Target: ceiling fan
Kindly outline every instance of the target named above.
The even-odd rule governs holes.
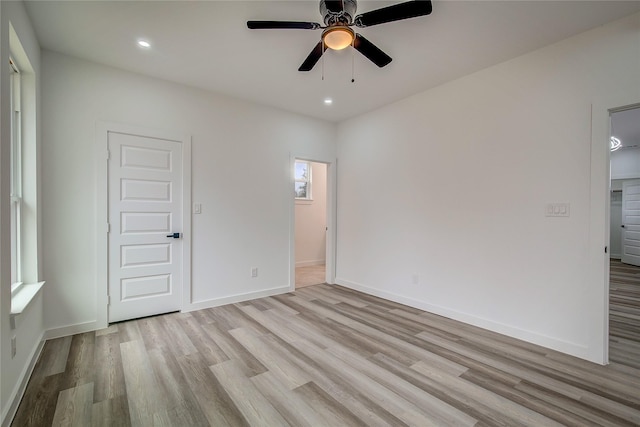
[[[354,32],[350,27],[355,26],[360,28],[427,15],[432,12],[432,5],[430,0],[413,0],[393,5],[368,12],[356,16],[357,0],[320,0],[320,12],[324,18],[324,26],[315,22],[283,21],[247,21],[247,28],[252,29],[299,29],[310,30],[323,29],[321,40],[314,48],[299,68],[299,71],[310,71],[322,56],[326,49],[341,50],[351,45],[380,68],[390,63],[392,58],[360,34]]]

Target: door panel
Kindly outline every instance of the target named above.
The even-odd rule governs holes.
[[[130,245],[121,247],[121,268],[134,267],[149,265],[167,264],[171,262],[171,245],[167,243],[168,244],[144,245]]]
[[[171,202],[171,182],[155,181],[148,181],[127,179],[123,179],[121,183],[122,187],[122,201],[160,201]]]
[[[627,180],[623,182],[622,203],[622,217],[623,235],[622,262],[628,264],[640,266],[640,180]]]
[[[108,169],[110,231],[109,236],[109,287],[110,303],[108,313],[110,322],[118,321],[179,310],[181,306],[182,240],[167,236],[183,232],[182,201],[182,147],[180,142],[143,136],[114,132],[108,132],[108,142],[110,157]]]

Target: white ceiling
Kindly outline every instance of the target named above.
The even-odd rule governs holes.
[[[381,70],[351,48],[339,52],[331,51],[324,55],[324,80],[322,80],[322,59],[311,72],[303,73],[296,70],[320,38],[321,30],[247,30],[246,20],[288,20],[322,22],[317,0],[261,1],[28,1],[26,6],[42,48],[148,75],[331,121],[352,117],[622,17],[640,11],[640,1],[434,1],[432,15],[356,30],[393,58],[391,64]],[[359,0],[358,14],[402,1]],[[135,44],[140,37],[152,42],[151,49],[143,50]],[[355,64],[355,83],[351,83],[352,56]],[[322,102],[327,97],[333,98],[334,104],[328,107]]]

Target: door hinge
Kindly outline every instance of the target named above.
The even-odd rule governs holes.
[[[106,160],[110,160],[110,152],[108,149],[106,152]]]
[[[110,223],[106,223],[106,232],[109,233],[110,233]]]
[[[107,295],[107,305],[110,305],[110,295]]]

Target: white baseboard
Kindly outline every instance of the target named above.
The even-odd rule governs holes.
[[[533,332],[454,310],[450,308],[430,304],[424,301],[391,293],[339,278],[336,278],[336,284],[371,295],[375,296],[416,308],[451,319],[475,326],[548,348],[599,364],[604,364],[604,360],[595,360],[591,357],[587,346],[543,335]]]
[[[14,389],[8,401],[10,403],[2,412],[2,427],[9,427],[16,413],[27,386],[29,380],[42,351],[45,341],[43,332],[43,335],[31,351],[29,362],[24,368]]]
[[[301,267],[315,266],[320,265],[325,265],[327,260],[323,259],[318,259],[320,260],[316,260],[298,261],[294,264],[296,268]]]
[[[183,308],[182,312],[187,312],[210,308],[218,306],[246,301],[253,299],[276,295],[286,293],[291,291],[290,286],[281,287],[246,293],[233,295],[227,297],[217,298],[194,302]]]
[[[610,256],[611,259],[621,260],[622,257],[621,254],[617,254],[611,253]]]
[[[182,308],[182,312],[187,312],[214,307],[222,305],[246,301],[248,300],[290,292],[292,290],[287,286],[234,295],[231,296],[194,302]],[[95,331],[107,327],[101,325],[96,321],[89,322],[61,327],[47,330],[44,335],[44,340],[59,338],[81,333]]]
[[[44,338],[46,340],[64,337],[76,334],[95,331],[102,328],[97,324],[99,323],[95,321],[72,325],[51,329],[46,331]]]

